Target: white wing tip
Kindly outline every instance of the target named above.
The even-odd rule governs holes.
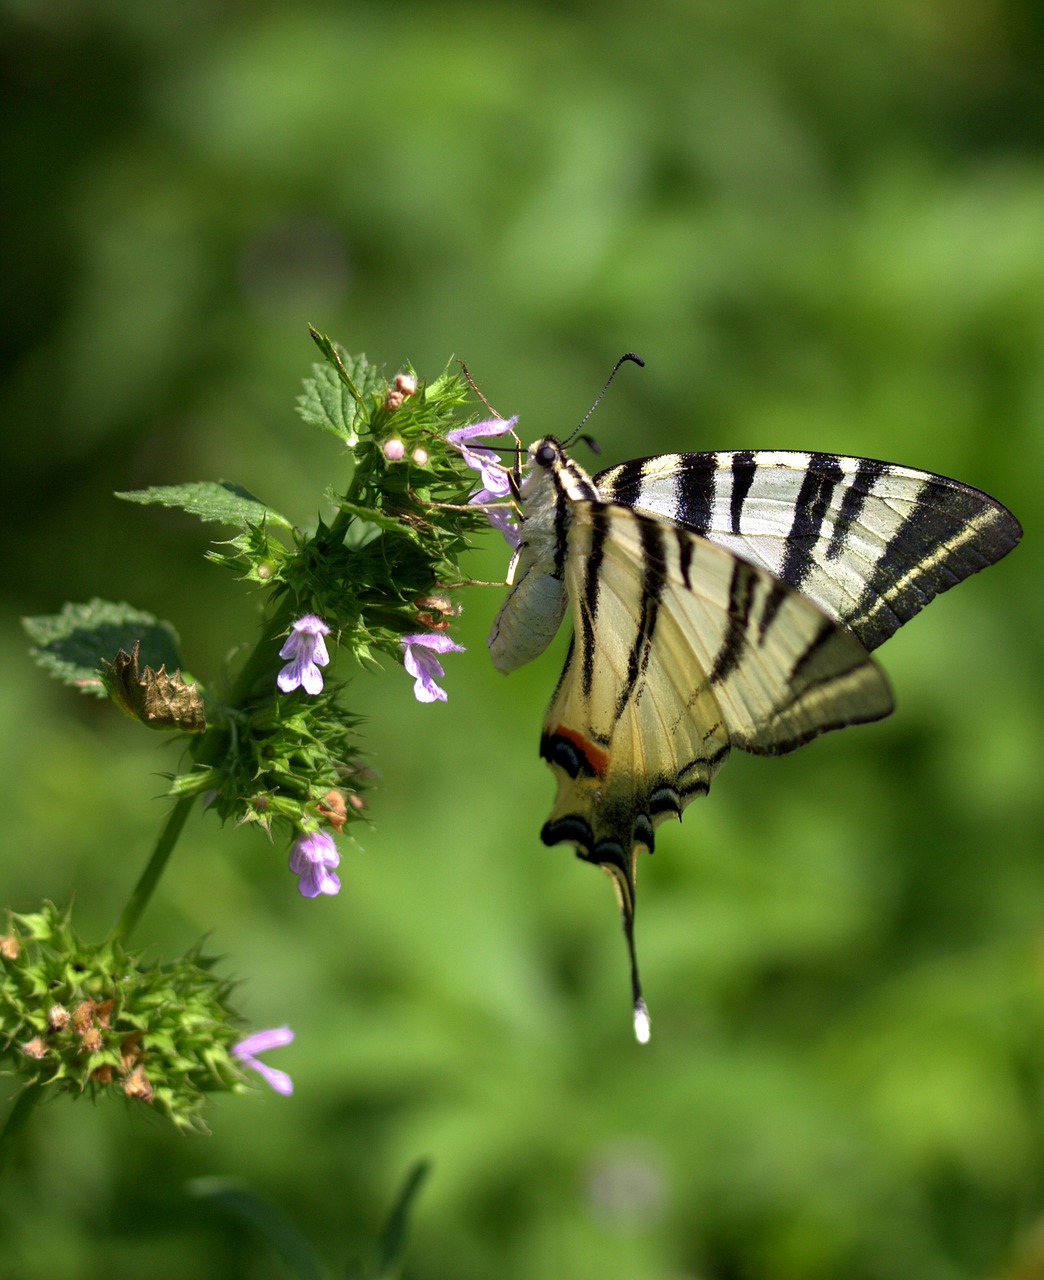
[[[634,1028],[637,1041],[641,1044],[649,1043],[651,1032],[650,1018],[644,1000],[640,998],[636,1003],[634,1009]]]

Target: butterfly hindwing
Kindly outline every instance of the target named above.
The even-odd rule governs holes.
[[[766,572],[693,534],[614,505],[579,500],[571,504],[564,580],[575,637],[544,724],[540,751],[555,771],[559,792],[541,836],[548,845],[571,840],[582,857],[604,867],[614,880],[629,940],[632,928],[636,858],[641,848],[653,849],[655,828],[708,790],[711,778],[733,745],[761,753],[786,752],[826,730],[887,715],[892,705],[887,681],[859,643],[810,601]]]
[[[874,649],[935,596],[1005,555],[1020,540],[1021,528],[1009,511],[982,491],[943,476],[873,460],[828,454],[778,451],[723,451],[664,455],[632,461],[600,473],[594,480],[601,497],[682,525],[731,550],[801,591],[849,628],[868,649]]]

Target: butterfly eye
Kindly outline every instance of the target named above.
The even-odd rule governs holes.
[[[554,448],[551,444],[544,442],[538,447],[534,455],[534,459],[539,466],[546,467],[550,467],[555,460],[556,452]]]

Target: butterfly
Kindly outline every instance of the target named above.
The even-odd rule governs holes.
[[[857,457],[792,451],[692,452],[639,458],[590,476],[550,434],[530,445],[526,466],[511,481],[521,526],[507,594],[487,640],[494,666],[508,673],[544,652],[568,612],[574,634],[543,724],[539,750],[556,777],[557,795],[540,837],[547,846],[570,841],[580,857],[604,869],[614,884],[629,954],[635,1031],[640,1042],[649,1040],[649,1016],[642,994],[634,941],[636,871],[641,851],[653,852],[657,827],[703,794],[733,747],[764,756],[789,752],[826,731],[883,718],[894,708],[889,684],[870,652],[944,590],[1006,555],[1022,536],[1019,523],[1005,507],[974,487],[928,472]]]

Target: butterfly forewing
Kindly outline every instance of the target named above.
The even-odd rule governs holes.
[[[630,461],[595,477],[600,496],[686,527],[725,547],[801,591],[853,631],[868,650],[878,646],[938,594],[1005,555],[1020,540],[1020,525],[1006,508],[977,489],[942,476],[872,460],[817,453],[733,451],[666,455]]]

